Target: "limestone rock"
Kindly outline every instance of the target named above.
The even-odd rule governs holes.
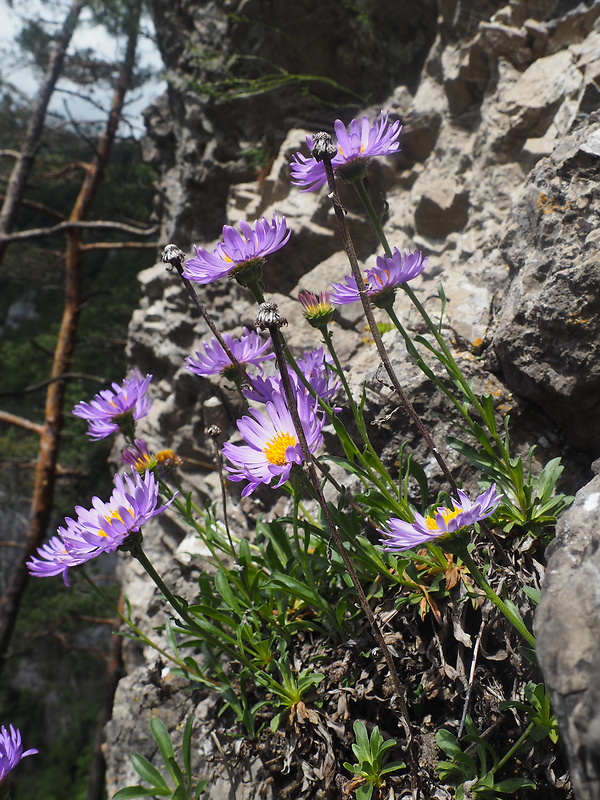
[[[556,539],[548,550],[549,555],[542,595],[535,622],[538,656],[570,759],[571,773],[577,800],[598,800],[600,796],[600,685],[598,679],[598,665],[600,661],[600,610],[597,592],[590,587],[597,587],[600,568],[600,475],[596,475],[593,480],[578,492],[574,504],[559,521]]]
[[[457,187],[447,180],[428,185],[421,195],[414,214],[415,226],[417,233],[434,238],[444,238],[454,231],[462,230],[468,221],[469,203],[469,196],[467,192]]]
[[[494,346],[506,381],[517,393],[534,401],[562,425],[577,444],[594,452],[600,444],[600,374],[598,366],[600,287],[597,268],[597,228],[600,212],[596,189],[600,166],[599,156],[590,151],[590,144],[599,127],[600,117],[594,115],[558,146],[550,158],[542,160],[531,174],[505,235],[502,245],[504,255],[515,275],[505,304],[498,317]]]

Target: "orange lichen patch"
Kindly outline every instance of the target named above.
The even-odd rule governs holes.
[[[578,316],[570,316],[567,320],[568,324],[577,326],[586,325],[590,322],[589,318],[585,318]]]
[[[476,337],[471,344],[472,351],[474,355],[481,355],[484,347],[485,342],[483,338],[479,337]]]
[[[515,406],[511,404],[507,403],[503,403],[498,405],[496,409],[501,416],[504,417],[511,414],[515,411]]]
[[[498,386],[497,383],[488,381],[485,385],[485,393],[497,399],[508,397],[510,397],[510,393],[507,393],[504,387]]]
[[[541,192],[536,203],[541,212],[545,214],[568,210],[567,209],[571,206],[569,200],[565,205],[560,205],[558,198],[554,196],[550,197],[545,193]]]

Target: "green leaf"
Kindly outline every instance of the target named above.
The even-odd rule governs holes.
[[[529,788],[536,789],[536,784],[530,780],[518,778],[511,778],[494,784],[494,791],[502,793],[514,793],[520,789]]]
[[[227,577],[222,569],[219,569],[214,576],[214,580],[215,586],[220,595],[229,607],[238,614],[242,614],[243,613],[232,589]]]
[[[522,589],[525,594],[537,605],[539,604],[541,597],[541,591],[534,587],[524,586]]]
[[[288,575],[281,573],[274,573],[265,585],[266,589],[283,588],[290,592],[293,596],[301,599],[312,607],[323,610],[327,609],[329,611],[329,605],[318,593],[306,586],[306,584]]]
[[[447,756],[451,758],[457,754],[462,753],[462,749],[458,740],[455,736],[445,729],[440,729],[436,734],[435,739],[437,744],[444,752]]]
[[[168,759],[174,757],[174,752],[171,740],[168,731],[166,727],[160,718],[157,717],[152,719],[150,724],[152,735],[158,746],[163,760],[166,763]]]
[[[389,763],[381,769],[380,774],[382,776],[390,773],[397,770],[403,769],[406,767],[406,763],[401,761],[395,761]]]
[[[155,796],[158,792],[153,788],[149,789],[140,785],[130,786],[119,790],[113,795],[112,800],[134,800],[134,798],[147,797]],[[166,795],[170,794],[169,790]]]
[[[191,765],[191,740],[193,729],[194,720],[191,715],[187,720],[184,730],[182,742],[182,756],[187,777],[189,782],[191,779],[192,772]]]
[[[269,724],[270,729],[274,732],[278,731],[280,726],[282,722],[289,714],[289,708],[286,707],[281,711],[274,715]]]
[[[136,753],[131,756],[132,765],[141,778],[148,782],[156,789],[155,793],[170,794],[171,791],[159,770],[155,767],[143,756]]]
[[[369,782],[365,782],[359,786],[356,790],[356,800],[371,800],[373,793],[374,789],[374,785]]]
[[[164,762],[175,783],[177,787],[182,787],[184,784],[184,778],[181,769],[174,756],[169,758]]]

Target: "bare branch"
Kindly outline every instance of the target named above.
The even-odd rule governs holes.
[[[50,227],[25,230],[5,235],[0,235],[0,244],[17,241],[22,241],[50,236],[56,234],[77,229],[86,230],[112,230],[144,237],[154,235],[157,231],[159,226],[154,226],[147,228],[139,228],[122,223],[109,221],[95,221],[69,220]]]
[[[42,83],[32,105],[32,109],[21,150],[15,161],[8,183],[5,199],[0,210],[0,232],[5,235],[11,232],[16,220],[19,206],[24,193],[27,180],[39,146],[48,105],[63,67],[65,55],[78,21],[80,13],[84,5],[84,0],[72,0],[69,11],[57,36]],[[0,262],[3,257],[8,243],[0,239]]]
[[[81,373],[65,372],[36,384],[19,390],[0,392],[0,397],[10,397],[19,396],[37,391],[48,386],[53,383],[70,379],[79,379],[90,380],[102,384],[106,384],[106,379],[102,377]]]
[[[24,429],[35,433],[41,435],[44,429],[43,425],[31,421],[13,414],[0,410],[0,422],[4,422]]]
[[[60,220],[65,220],[65,215],[58,211],[39,202],[27,199],[23,199],[21,202],[23,206],[37,210],[47,214]],[[5,195],[0,195],[0,201],[4,200]],[[0,150],[0,155],[2,154]]]
[[[112,249],[116,250],[121,249],[158,249],[159,243],[155,241],[149,242],[135,242],[130,241],[126,242],[99,242],[81,245],[81,250],[84,252],[93,250]]]

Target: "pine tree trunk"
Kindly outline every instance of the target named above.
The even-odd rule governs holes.
[[[1,241],[2,236],[12,232],[26,187],[29,174],[31,170],[44,128],[45,119],[48,106],[63,67],[64,58],[77,24],[85,0],[73,0],[60,32],[56,38],[43,81],[32,104],[30,117],[22,146],[9,178],[3,205],[0,211],[0,263],[3,258],[8,244]]]
[[[60,377],[68,372],[72,361],[82,300],[82,231],[75,229],[67,233],[65,298],[65,306],[54,354],[50,383],[46,394],[45,417],[36,464],[30,521],[20,558],[13,568],[4,594],[0,599],[0,670],[3,665],[29,575],[25,564],[42,543],[46,535],[52,511],[61,431],[63,426],[65,383]],[[86,171],[83,183],[70,215],[70,221],[81,221],[87,216],[105,171],[123,111],[125,96],[133,75],[141,9],[141,0],[134,0],[130,11],[128,43],[113,96],[111,108],[105,129],[99,140],[95,158]]]

